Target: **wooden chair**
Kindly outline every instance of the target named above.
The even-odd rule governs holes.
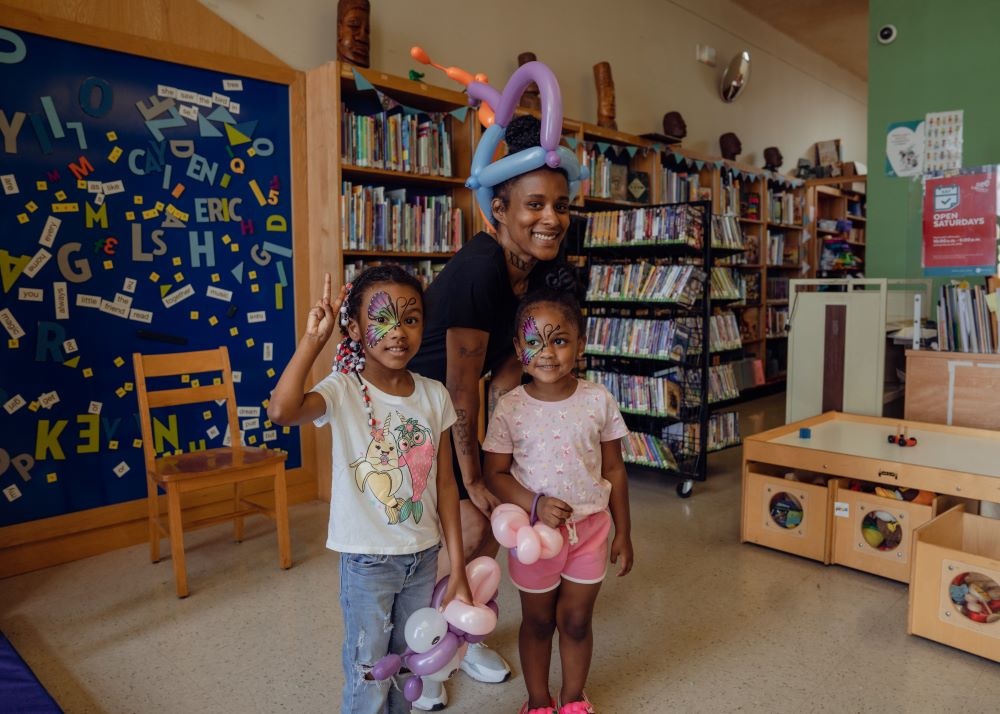
[[[183,538],[184,531],[228,520],[234,521],[234,538],[238,543],[243,537],[243,520],[245,516],[260,513],[276,521],[280,566],[286,570],[292,565],[289,533],[286,480],[284,464],[287,454],[273,450],[242,446],[232,372],[227,349],[219,349],[154,355],[133,354],[148,488],[148,523],[152,563],[160,561],[160,537],[169,537],[178,597],[187,597],[188,589]],[[225,399],[231,446],[174,455],[157,456],[153,437],[151,409],[212,402]],[[181,494],[232,484],[234,505],[223,514],[183,522]],[[274,508],[248,500],[241,495],[241,487],[245,482],[265,478],[273,480]],[[147,386],[147,379],[196,374],[221,372],[221,377],[208,384],[174,382],[167,388],[151,390]],[[167,495],[168,528],[162,526],[158,494],[161,488]]]

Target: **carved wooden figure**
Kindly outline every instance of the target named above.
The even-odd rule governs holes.
[[[610,64],[606,62],[601,62],[593,66],[598,102],[598,112],[597,125],[607,128],[617,129],[616,119],[614,86]]]
[[[370,5],[369,0],[339,0],[337,7],[337,57],[341,60],[363,68],[370,67],[369,43],[370,33]]]

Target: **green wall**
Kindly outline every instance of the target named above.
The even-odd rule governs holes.
[[[866,277],[921,277],[921,189],[919,180],[885,176],[885,133],[890,122],[920,119],[928,112],[964,109],[963,167],[1000,163],[1000,92],[996,89],[1000,76],[1000,0],[870,0],[868,111],[868,236]],[[896,25],[898,38],[886,46],[876,40],[877,29],[886,24]]]

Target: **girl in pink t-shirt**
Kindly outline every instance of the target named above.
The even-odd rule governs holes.
[[[592,615],[608,560],[619,563],[618,576],[628,574],[633,562],[627,482],[620,441],[628,432],[613,396],[602,386],[576,378],[574,368],[584,349],[584,325],[579,305],[569,293],[546,290],[532,293],[522,301],[515,318],[515,349],[532,381],[505,394],[497,403],[483,447],[485,454],[484,473],[488,487],[501,501],[518,504],[535,519],[561,531],[565,542],[559,555],[526,565],[511,550],[508,561],[511,578],[520,591],[522,610],[519,649],[528,695],[520,714],[581,714],[595,712],[584,692],[593,649]],[[550,694],[548,679],[554,630],[559,630],[563,678],[558,708]],[[608,537],[613,522],[615,529],[609,552]]]

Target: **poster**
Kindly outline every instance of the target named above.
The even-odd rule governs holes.
[[[924,183],[922,267],[926,276],[994,275],[997,267],[997,204],[995,166],[963,174],[926,178]]]
[[[963,123],[964,111],[956,111],[929,113],[925,116],[923,172],[958,170],[962,167]]]
[[[919,120],[890,123],[888,127],[886,137],[886,160],[885,171],[887,176],[903,177],[920,176],[923,172],[923,163],[925,151],[924,132],[924,120]]]
[[[243,442],[288,450],[288,469],[301,464],[298,433],[269,423],[264,403],[295,346],[292,258],[290,106],[288,85],[137,56],[0,27],[0,340],[0,527],[146,498],[146,480],[131,353],[162,353],[227,346],[233,366]],[[161,410],[153,430],[158,453],[221,447],[227,440],[225,406],[214,403],[204,408]]]

